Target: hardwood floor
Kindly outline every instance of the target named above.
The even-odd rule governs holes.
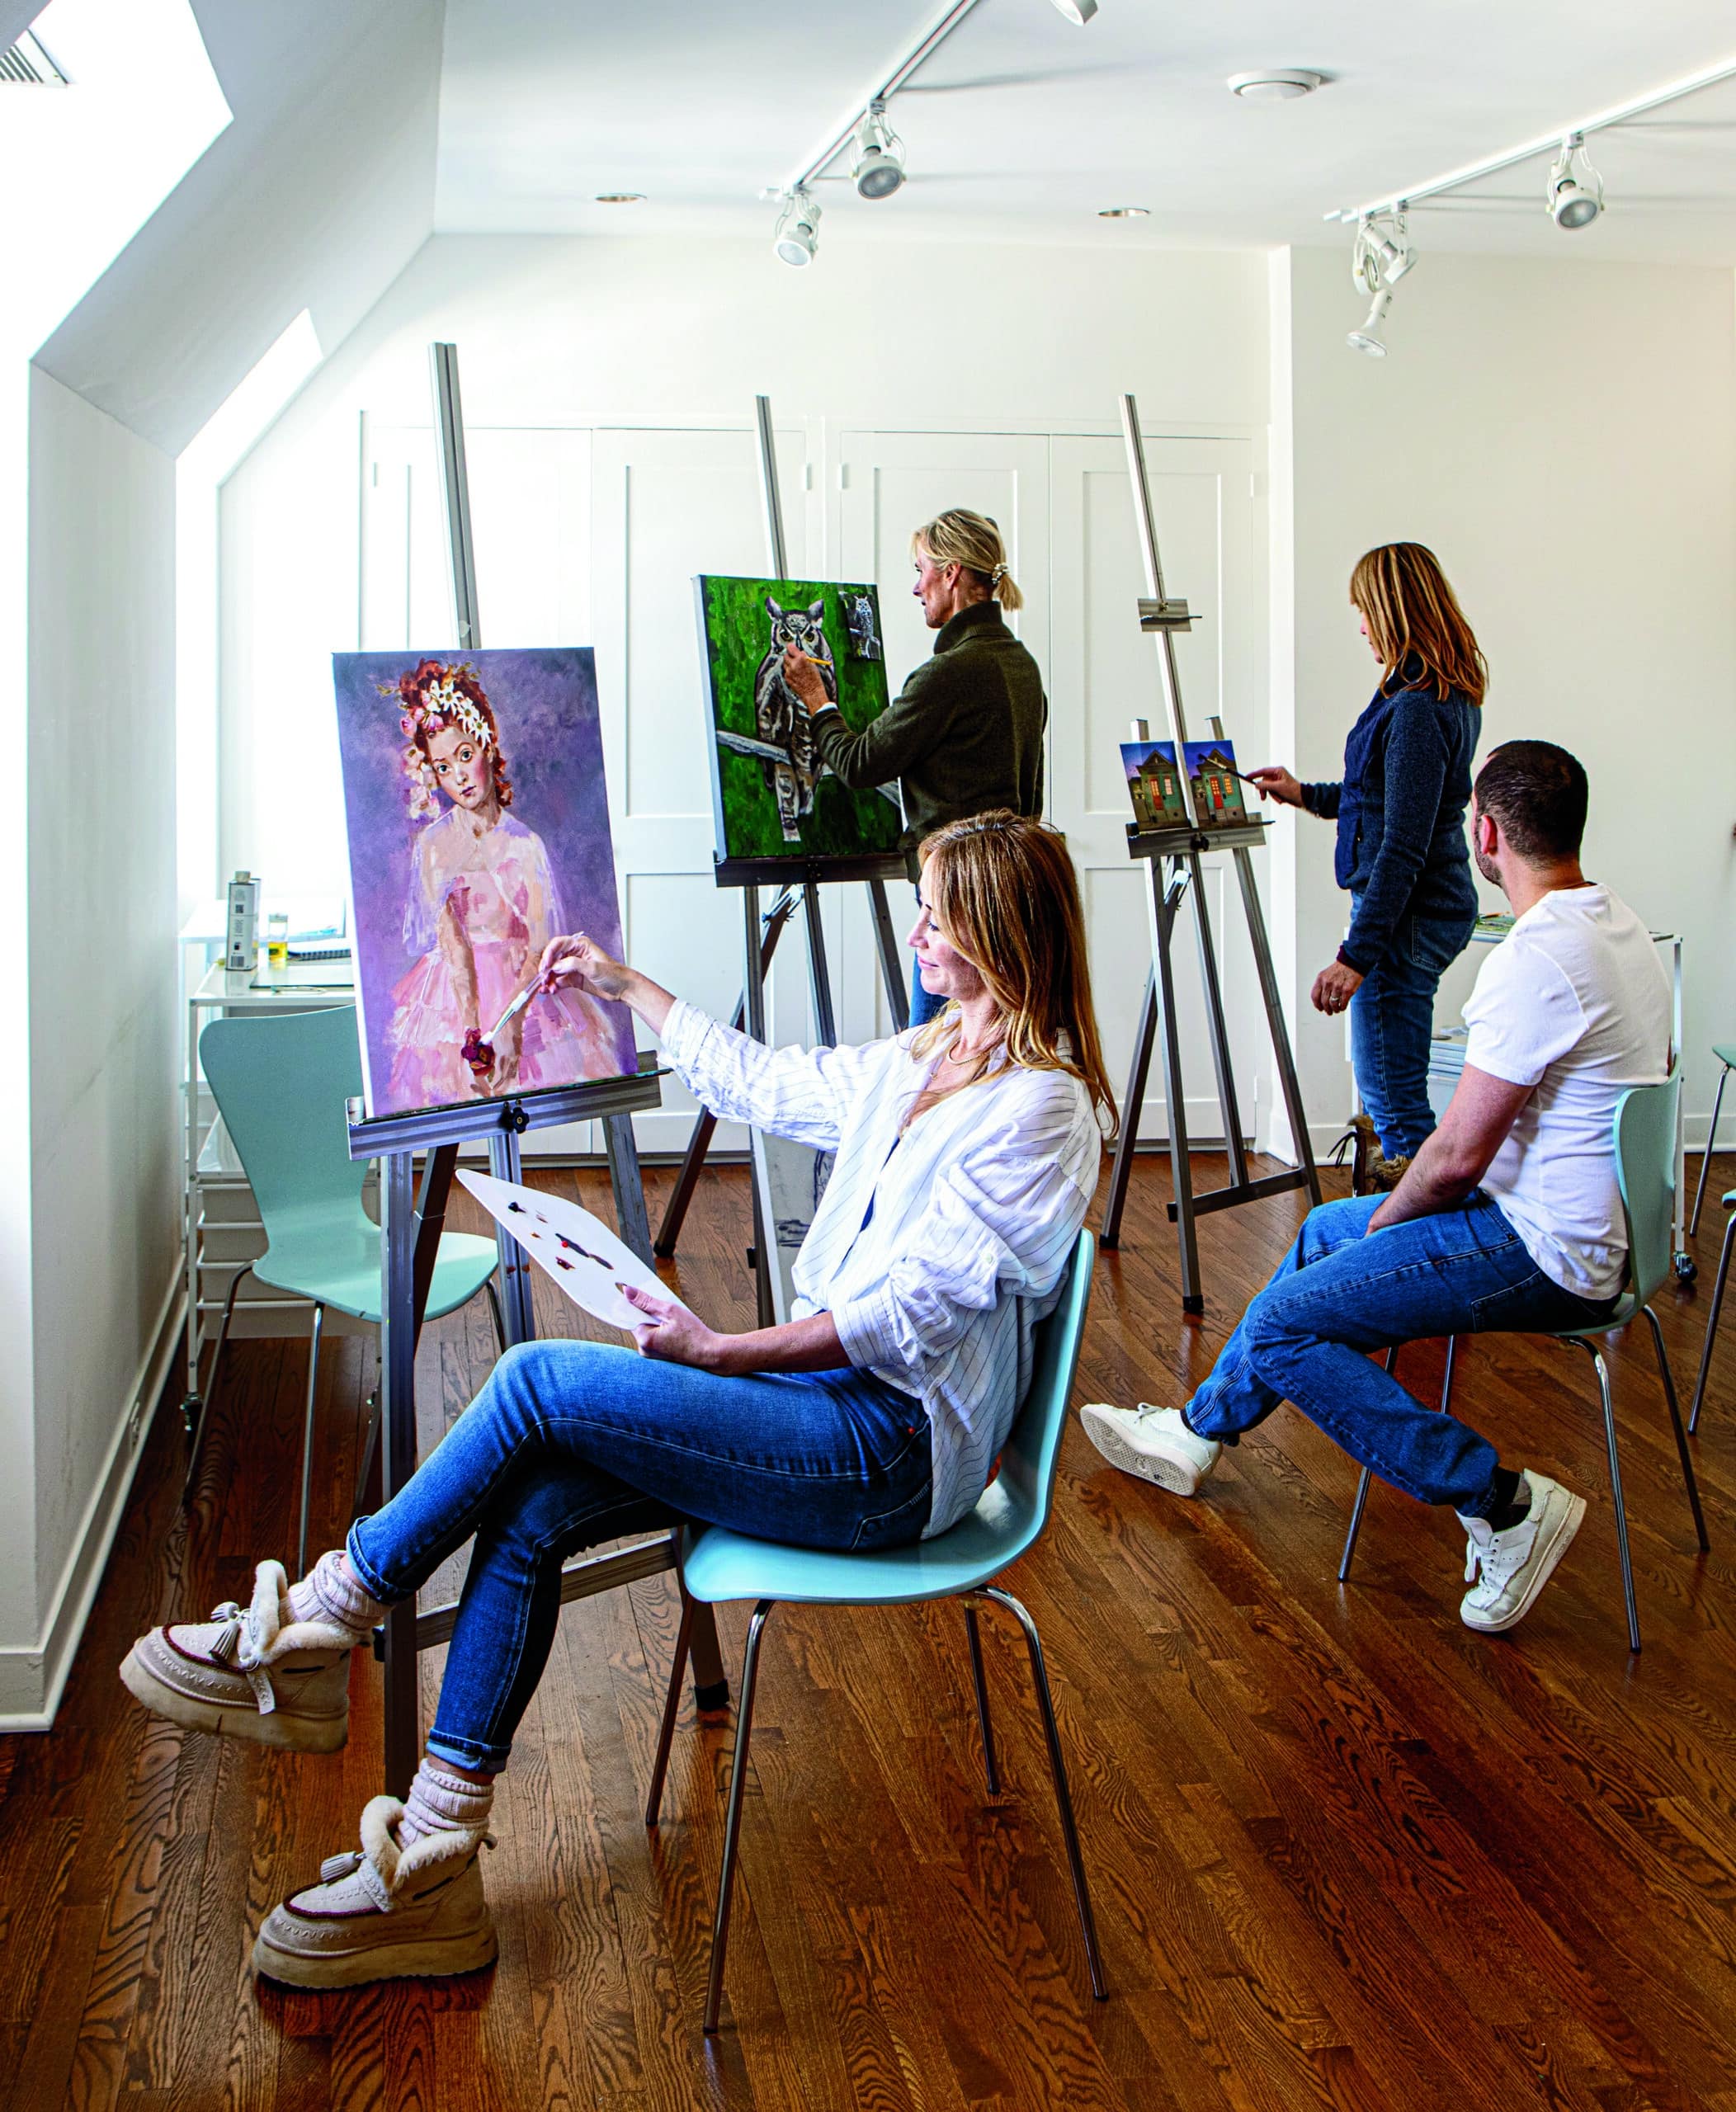
[[[234,1351],[195,1512],[181,1516],[179,1417],[162,1412],[54,1732],[0,1742],[0,2105],[172,2108],[864,2107],[1272,2108],[1736,2110],[1736,1319],[1729,1322],[1696,1453],[1715,1551],[1696,1553],[1647,1341],[1616,1343],[1616,1384],[1645,1652],[1627,1654],[1599,1417],[1583,1359],[1530,1338],[1481,1340],[1461,1362],[1457,1402],[1514,1462],[1533,1460],[1588,1496],[1588,1523],[1531,1617],[1510,1639],[1477,1638],[1456,1619],[1463,1540],[1455,1525],[1376,1484],[1351,1586],[1333,1580],[1354,1473],[1343,1454],[1287,1408],[1225,1462],[1191,1505],[1116,1474],[1071,1431],[1050,1531],[1010,1577],[1046,1643],[1112,1994],[1092,2003],[1021,1642],[1010,1621],[984,1620],[1004,1788],[985,1794],[958,1610],[776,1613],[763,1656],[723,2034],[699,2029],[733,1725],[683,1714],[660,1832],[640,1819],[675,1617],[667,1578],[570,1608],[501,1792],[485,1876],[502,1942],[497,1968],[460,1981],[314,1996],[252,1983],[246,1958],[260,1915],[347,1846],[380,1767],[379,1671],[358,1660],[350,1746],[324,1761],[180,1734],[132,1705],[114,1671],[135,1632],[247,1592],[252,1559],[291,1540],[305,1344],[241,1343]],[[1300,1213],[1283,1200],[1205,1221],[1205,1318],[1182,1323],[1162,1162],[1139,1160],[1122,1251],[1101,1261],[1078,1398],[1182,1398],[1290,1238]],[[744,1181],[729,1172],[703,1183],[677,1273],[684,1295],[720,1323],[751,1325]],[[372,1351],[342,1341],[327,1346],[315,1473],[317,1544],[342,1525]],[[493,1355],[485,1310],[428,1329],[420,1363],[428,1440],[463,1402]],[[1709,1291],[1705,1280],[1659,1303],[1678,1387],[1691,1388]],[[1439,1388],[1440,1344],[1403,1352],[1400,1374],[1426,1398]],[[540,1323],[570,1332],[580,1317],[539,1279]],[[725,1657],[738,1666],[746,1609],[724,1610]],[[1714,1205],[1698,1243],[1709,1275],[1723,1223]],[[606,1209],[606,1183],[584,1174],[577,1192]]]

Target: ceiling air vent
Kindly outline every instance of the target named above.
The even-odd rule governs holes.
[[[0,52],[0,84],[60,86],[68,85],[68,77],[38,39],[27,31],[13,46]]]

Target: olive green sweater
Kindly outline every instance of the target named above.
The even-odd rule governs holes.
[[[835,706],[814,715],[812,729],[820,754],[845,788],[857,791],[898,780],[906,825],[900,840],[913,879],[917,877],[916,847],[930,831],[946,823],[1004,806],[1025,817],[1040,815],[1044,794],[1043,741],[1048,709],[1036,662],[1002,621],[998,603],[991,601],[967,606],[940,629],[931,658],[914,669],[887,710],[861,732],[851,732]]]

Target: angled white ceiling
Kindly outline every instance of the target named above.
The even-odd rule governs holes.
[[[354,0],[296,0],[293,7],[258,4],[258,0],[193,0],[208,54],[235,118],[35,356],[45,370],[167,451],[177,454],[304,308],[328,353],[347,335],[426,238],[432,221],[442,0],[392,0],[389,7],[356,6]],[[11,88],[0,94],[77,93]]]
[[[866,205],[837,177],[819,186],[825,265],[861,234],[1238,245],[1345,243],[1323,213],[1432,177],[1735,55],[1736,14],[1726,0],[1673,0],[1667,9],[1602,0],[1429,0],[1375,10],[1364,0],[1250,0],[1195,7],[1108,0],[1083,30],[1065,21],[1047,0],[984,0],[891,112],[908,148],[910,182],[894,200]],[[436,219],[438,228],[474,231],[771,230],[759,191],[800,165],[937,12],[931,0],[649,0],[609,9],[561,0],[447,0]],[[1611,209],[1594,229],[1566,237],[1543,214],[1543,164],[1510,172],[1460,201],[1418,211],[1414,229],[1424,247],[1522,252],[1736,262],[1736,82],[1597,144]],[[1274,107],[1238,104],[1224,86],[1229,74],[1266,65],[1309,66],[1333,78],[1311,99]],[[604,191],[645,191],[646,205],[610,208],[592,202]],[[1149,221],[1102,223],[1101,207],[1146,205]]]

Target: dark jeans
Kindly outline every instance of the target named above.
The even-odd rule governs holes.
[[[409,1596],[466,1539],[475,1538],[427,1750],[465,1767],[498,1770],[547,1661],[559,1616],[561,1562],[578,1549],[687,1518],[777,1541],[823,1549],[866,1549],[917,1541],[928,1521],[932,1487],[929,1425],[921,1403],[862,1370],[723,1377],[597,1343],[559,1340],[510,1349],[480,1393],[392,1503],[351,1528],[347,1554],[366,1590],[387,1605]]]
[[[1484,1332],[1555,1332],[1599,1324],[1618,1301],[1587,1302],[1559,1287],[1538,1267],[1497,1204],[1478,1190],[1460,1207],[1366,1234],[1382,1196],[1332,1201],[1310,1212],[1287,1258],[1251,1304],[1186,1412],[1186,1423],[1199,1435],[1231,1442],[1289,1399],[1356,1460],[1418,1500],[1480,1516],[1493,1506],[1498,1455],[1487,1440],[1455,1417],[1423,1407],[1367,1354],[1418,1338]]]
[[[1386,955],[1370,969],[1350,1002],[1352,1064],[1360,1095],[1389,1158],[1413,1156],[1436,1124],[1426,1087],[1436,996],[1443,972],[1468,945],[1475,919],[1407,917],[1400,921]]]

